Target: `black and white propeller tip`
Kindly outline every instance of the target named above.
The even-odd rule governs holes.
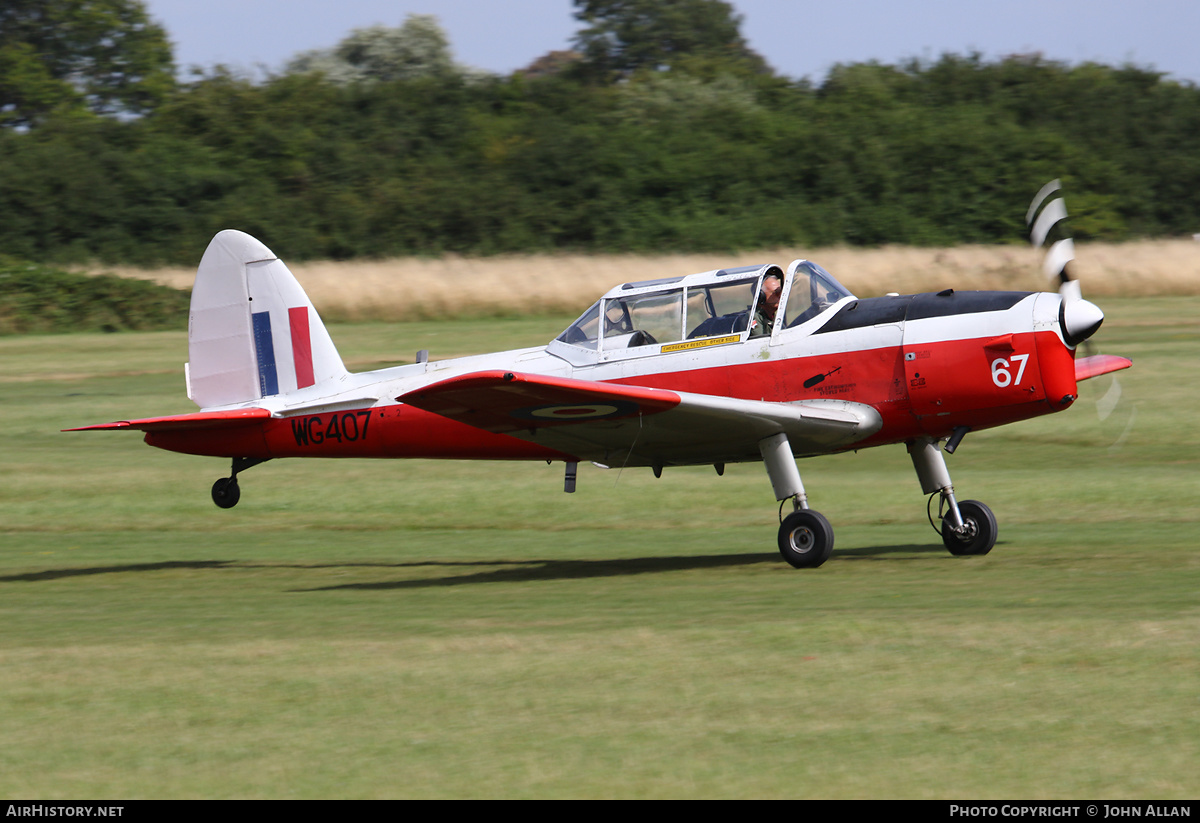
[[[1030,229],[1030,240],[1035,249],[1042,247],[1052,232],[1057,237],[1047,250],[1043,262],[1043,269],[1049,279],[1058,281],[1061,301],[1059,319],[1064,341],[1074,348],[1090,337],[1098,330],[1104,319],[1103,313],[1097,306],[1082,298],[1079,282],[1070,277],[1068,265],[1074,258],[1074,246],[1072,238],[1066,234],[1065,223],[1067,213],[1061,192],[1061,181],[1056,179],[1044,185],[1034,198],[1027,212],[1026,221]]]

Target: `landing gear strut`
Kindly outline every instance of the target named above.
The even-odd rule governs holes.
[[[782,506],[790,498],[794,510],[782,519],[778,535],[778,545],[782,558],[795,568],[817,568],[830,557],[834,543],[834,532],[828,520],[818,512],[809,509],[806,495],[786,433],[780,433],[759,441],[759,448],[776,496]],[[931,437],[922,437],[907,443],[907,447],[923,490],[928,495],[940,494],[940,532],[946,549],[955,555],[986,555],[995,545],[998,529],[995,517],[986,505],[976,500],[957,501],[939,441]],[[947,446],[948,452],[957,447],[969,429],[960,426]]]
[[[942,518],[940,532],[945,546],[953,555],[985,555],[994,547],[998,531],[997,522],[991,510],[981,502],[972,500],[960,502],[956,500],[953,487],[942,452],[936,440],[924,437],[908,443],[908,450],[921,483],[923,492],[930,495],[940,493],[939,514]],[[947,512],[942,515],[943,507]]]
[[[230,477],[217,479],[212,486],[211,495],[214,503],[219,507],[227,509],[236,506],[240,499],[240,488],[237,482],[237,473],[265,462],[271,458],[233,458]]]
[[[778,535],[778,545],[782,558],[795,568],[815,568],[823,564],[829,557],[833,549],[834,537],[832,526],[824,516],[808,507],[806,494],[786,434],[781,433],[760,441],[759,445],[777,500],[781,501],[792,500],[794,511],[782,519]]]

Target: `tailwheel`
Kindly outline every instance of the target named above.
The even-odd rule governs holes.
[[[795,568],[815,568],[823,564],[830,556],[834,542],[834,535],[832,527],[826,518],[818,512],[806,508],[791,513],[782,521],[778,535],[778,545],[783,559]]]
[[[964,527],[960,530],[955,528],[948,517],[942,520],[941,532],[944,544],[951,554],[958,556],[971,555],[986,555],[994,546],[998,531],[997,522],[991,510],[979,501],[970,500],[957,503]]]
[[[211,492],[213,501],[217,506],[226,509],[234,507],[240,499],[240,488],[235,477],[220,478],[213,484]]]
[[[267,461],[272,458],[261,458],[233,457],[231,465],[231,475],[226,478],[220,478],[213,484],[211,493],[213,501],[218,507],[227,509],[236,506],[240,498],[240,490],[237,480],[238,473]]]

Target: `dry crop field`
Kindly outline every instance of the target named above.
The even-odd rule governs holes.
[[[291,268],[325,318],[334,321],[393,320],[570,313],[582,311],[603,292],[617,283],[707,271],[718,268],[772,262],[782,265],[801,257],[813,260],[829,270],[853,292],[863,297],[948,288],[1034,290],[1054,288],[1041,274],[1039,252],[1024,246],[965,246],[945,249],[903,247],[802,249],[794,248],[729,253],[659,255],[532,255],[474,258],[455,256],[367,261],[290,263]],[[1200,243],[1189,238],[1117,243],[1078,244],[1074,273],[1084,281],[1086,296],[1159,296],[1200,294]],[[191,288],[195,268],[145,270],[119,267],[114,273],[149,279],[179,288]],[[286,248],[272,248],[284,260],[289,261]]]

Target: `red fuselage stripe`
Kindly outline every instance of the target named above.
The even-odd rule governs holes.
[[[159,431],[148,432],[145,439],[149,445],[172,451],[199,455],[271,458],[288,457],[333,457],[533,460],[564,460],[572,457],[555,450],[502,434],[494,433],[407,405],[396,404],[389,406],[277,418],[243,425],[230,425],[219,428]]]

